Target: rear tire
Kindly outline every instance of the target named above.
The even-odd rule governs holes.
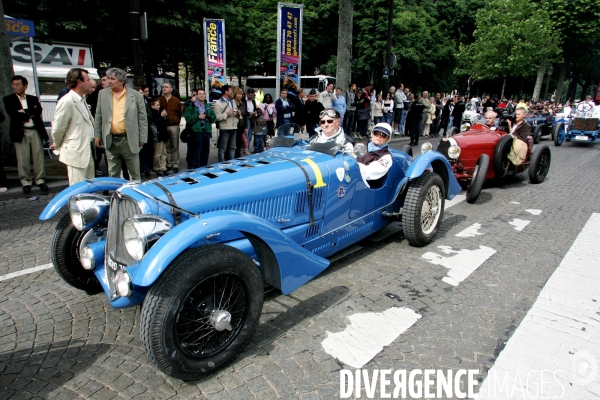
[[[71,286],[87,292],[91,294],[99,293],[103,290],[93,271],[84,269],[79,259],[79,247],[83,238],[87,232],[80,232],[74,226],[71,220],[70,214],[66,213],[61,219],[56,226],[51,245],[51,260],[55,270],[60,277]]]
[[[498,142],[494,151],[494,171],[496,179],[504,179],[515,175],[515,171],[512,164],[508,159],[508,155],[511,149],[513,139],[511,135],[505,135]],[[508,172],[506,173],[507,168],[508,168]]]
[[[408,154],[411,158],[413,157],[413,153],[412,148],[410,145],[402,145],[400,148],[400,150]]]
[[[484,183],[486,179],[487,171],[489,167],[489,156],[486,154],[482,154],[479,158],[476,164],[474,173],[469,186],[468,185],[466,196],[466,201],[469,203],[475,203],[479,196]]]
[[[548,146],[545,145],[540,148],[536,149],[533,153],[530,160],[529,169],[529,179],[531,183],[536,184],[543,182],[545,179],[549,170],[551,161],[551,154],[550,150]]]
[[[252,337],[260,318],[263,302],[263,280],[257,267],[249,257],[233,247],[222,245],[210,245],[189,250],[176,258],[150,289],[142,307],[140,332],[143,345],[152,363],[164,373],[178,379],[195,380],[202,378],[234,360]]]
[[[410,244],[414,246],[423,246],[428,244],[432,241],[436,234],[443,218],[445,199],[445,188],[442,179],[438,174],[431,172],[426,172],[418,178],[410,182],[405,198],[402,218],[402,222],[404,234]]]
[[[541,140],[542,135],[543,131],[543,126],[541,125],[537,125],[534,131],[533,136],[533,140],[534,144],[538,144]]]

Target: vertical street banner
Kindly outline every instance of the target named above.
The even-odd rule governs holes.
[[[222,19],[209,19],[203,18],[205,38],[204,43],[205,65],[205,74],[207,81],[206,90],[208,93],[208,101],[214,101],[219,99],[222,93],[221,89],[226,80],[226,58],[225,35],[225,21]]]
[[[296,93],[300,87],[301,65],[302,20],[303,10],[303,4],[278,3],[278,24],[277,49],[277,96],[281,88],[285,88]]]

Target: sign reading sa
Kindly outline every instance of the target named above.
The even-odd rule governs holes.
[[[34,43],[34,52],[36,64],[42,66],[51,66],[86,67],[93,68],[92,50],[90,46],[68,44],[55,42],[52,44]],[[31,59],[30,46],[29,42],[19,41],[10,43],[12,59],[15,64],[24,64],[31,65]]]

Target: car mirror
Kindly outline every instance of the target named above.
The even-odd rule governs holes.
[[[354,154],[358,157],[362,157],[366,155],[367,153],[367,148],[364,143],[360,143],[356,145],[355,145],[353,150]]]

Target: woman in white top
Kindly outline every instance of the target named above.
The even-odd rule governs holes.
[[[384,119],[383,114],[383,110],[384,106],[381,93],[376,96],[376,101],[372,103],[372,107],[371,114],[375,124],[381,123]]]

